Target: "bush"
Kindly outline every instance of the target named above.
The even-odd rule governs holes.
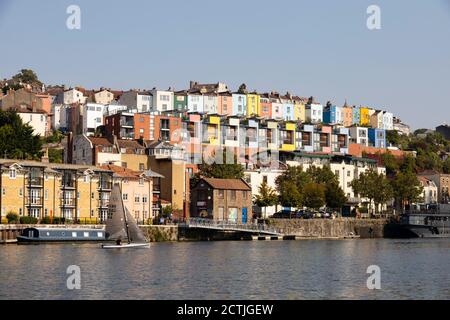
[[[11,211],[7,213],[6,218],[8,222],[8,224],[14,223],[18,223],[19,221],[19,215],[16,213]]]
[[[20,224],[36,224],[38,223],[38,219],[34,217],[27,216],[24,216],[20,217]]]
[[[0,223],[1,224],[7,224],[8,222],[7,218],[6,217],[2,217]]]
[[[99,218],[98,218],[92,217],[94,218],[81,218],[77,220],[77,223],[80,224],[90,225],[101,224],[101,222]]]

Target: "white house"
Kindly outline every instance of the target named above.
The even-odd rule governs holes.
[[[119,99],[118,104],[121,105],[126,105],[130,111],[134,110],[137,112],[147,112],[151,110],[153,97],[149,92],[145,91],[130,90],[122,94]]]
[[[368,138],[368,128],[366,127],[361,127],[353,126],[349,128],[350,140],[350,142],[353,143],[359,144],[364,146],[368,146],[369,139]]]
[[[153,97],[151,111],[157,111],[161,112],[173,110],[174,106],[174,92],[169,90],[158,90],[155,88],[150,91],[150,92]]]
[[[103,104],[91,103],[87,103],[83,108],[83,127],[82,132],[88,135],[93,135],[98,127],[104,124],[103,116],[107,107]]]
[[[323,120],[323,107],[321,104],[312,102],[314,103],[307,104],[305,107],[305,114],[306,122],[314,124],[317,123],[321,123]]]
[[[188,109],[189,112],[197,112],[202,113],[204,112],[203,107],[204,103],[203,102],[203,95],[202,95],[199,93],[188,93],[187,101]]]
[[[64,90],[63,99],[63,104],[67,104],[68,105],[76,103],[84,104],[86,101],[87,97],[84,96],[82,92],[76,89],[70,89],[65,91]]]
[[[383,127],[382,129],[388,130],[392,130],[394,129],[393,124],[393,113],[385,111],[383,113]]]
[[[47,136],[49,134],[49,130],[48,116],[46,112],[42,111],[37,111],[33,112],[20,112],[16,113],[21,117],[23,123],[25,124],[29,124],[33,129],[34,130],[34,134],[38,134],[43,137]]]
[[[422,197],[422,201],[420,201],[424,204],[434,204],[438,202],[438,188],[434,181],[431,180],[423,176],[418,176],[418,180],[419,180],[423,188]]]
[[[110,104],[113,100],[114,102],[114,94],[111,92],[105,89],[104,89],[94,93],[94,98],[96,103],[101,104],[105,104],[103,105]]]
[[[203,97],[203,112],[208,113],[217,113],[218,109],[218,96],[215,94],[204,94]]]

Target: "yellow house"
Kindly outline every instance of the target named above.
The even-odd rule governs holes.
[[[247,116],[258,115],[260,115],[261,110],[260,109],[260,96],[255,92],[253,93],[251,93],[247,94]]]
[[[207,141],[205,141],[211,145],[220,145],[220,134],[221,130],[220,125],[220,116],[209,116],[209,120],[206,127],[207,131]]]
[[[305,106],[306,102],[302,100],[298,99],[294,99],[294,120],[305,122],[306,118],[305,113]]]
[[[280,138],[281,150],[284,151],[295,151],[295,142],[296,128],[296,124],[294,123],[289,123],[289,122],[285,124],[285,128],[280,130]]]
[[[369,108],[365,107],[360,107],[360,125],[363,126],[369,126],[370,124],[370,117]]]

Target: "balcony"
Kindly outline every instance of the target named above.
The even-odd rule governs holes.
[[[98,202],[98,208],[109,208],[110,200],[108,199],[100,199]]]
[[[43,187],[44,183],[44,179],[40,177],[30,177],[32,178],[28,178],[26,183],[28,187]]]
[[[61,189],[66,190],[74,190],[76,187],[76,182],[74,181],[63,181],[62,184]]]
[[[60,207],[67,208],[75,208],[76,206],[76,199],[74,198],[64,198],[60,200]]]
[[[40,207],[42,206],[44,202],[42,198],[40,197],[27,197],[26,202],[26,206],[33,206]]]
[[[112,182],[110,181],[101,181],[98,186],[98,190],[105,191],[111,191],[112,189]]]

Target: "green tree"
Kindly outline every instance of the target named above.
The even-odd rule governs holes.
[[[399,162],[395,156],[390,152],[388,150],[388,152],[381,154],[379,154],[379,158],[380,157],[383,164],[386,168],[386,172],[389,176],[390,175],[396,174],[399,169]]]
[[[21,69],[19,73],[13,76],[12,79],[13,81],[18,82],[26,83],[28,84],[41,86],[42,82],[39,80],[37,75],[33,70],[29,69]]]
[[[322,167],[320,167],[312,166],[308,168],[306,172],[309,176],[312,182],[314,182],[320,184],[327,184],[332,183],[339,184],[338,176],[334,173],[332,171],[330,167],[331,166],[326,165]]]
[[[329,208],[336,209],[340,209],[344,206],[347,201],[347,197],[342,189],[339,185],[339,184],[334,183],[330,183],[325,186],[325,198],[326,206]]]
[[[57,149],[52,148],[48,149],[48,154],[49,162],[52,163],[63,163],[63,149]]]
[[[41,149],[42,147],[42,141],[39,135],[34,135],[32,127],[27,124],[23,124],[21,118],[13,111],[0,111],[0,155],[4,157],[5,156],[9,158],[28,159],[39,159],[42,155]]]
[[[307,183],[311,182],[310,176],[305,172],[301,166],[289,166],[281,175],[277,177],[275,182],[276,184],[280,202],[283,206],[288,207],[302,207],[302,191],[304,187]]]
[[[242,165],[236,162],[238,157],[234,156],[234,160],[232,164],[224,163],[215,163],[211,164],[203,163],[198,165],[199,172],[191,179],[191,185],[193,186],[203,177],[209,178],[228,179],[240,179],[244,178],[244,169]],[[223,158],[225,163],[226,157],[225,152]]]
[[[446,159],[443,163],[443,172],[446,174],[450,174],[450,157]]]
[[[389,197],[390,187],[387,182],[386,177],[382,174],[378,174],[373,168],[367,171],[360,174],[358,178],[353,180],[351,183],[354,192],[364,198],[367,198],[369,202],[369,214],[373,213],[371,210],[372,202],[379,204],[387,202]]]
[[[306,184],[303,190],[303,205],[309,208],[318,209],[324,205],[325,203],[325,187],[321,184],[320,184],[312,182],[307,184]]]
[[[270,206],[276,205],[278,201],[278,197],[275,192],[276,191],[269,186],[268,185],[264,180],[258,188],[258,194],[254,196],[254,202],[256,206],[264,208],[264,213],[266,213],[266,208]]]
[[[291,183],[288,181],[283,181],[278,185],[279,193],[279,201],[283,207],[301,207],[302,205],[302,195],[296,185]]]
[[[398,205],[400,205],[403,211],[404,211],[406,204],[410,204],[419,200],[423,192],[423,188],[419,181],[414,173],[408,172],[400,172],[391,182],[394,197]]]

